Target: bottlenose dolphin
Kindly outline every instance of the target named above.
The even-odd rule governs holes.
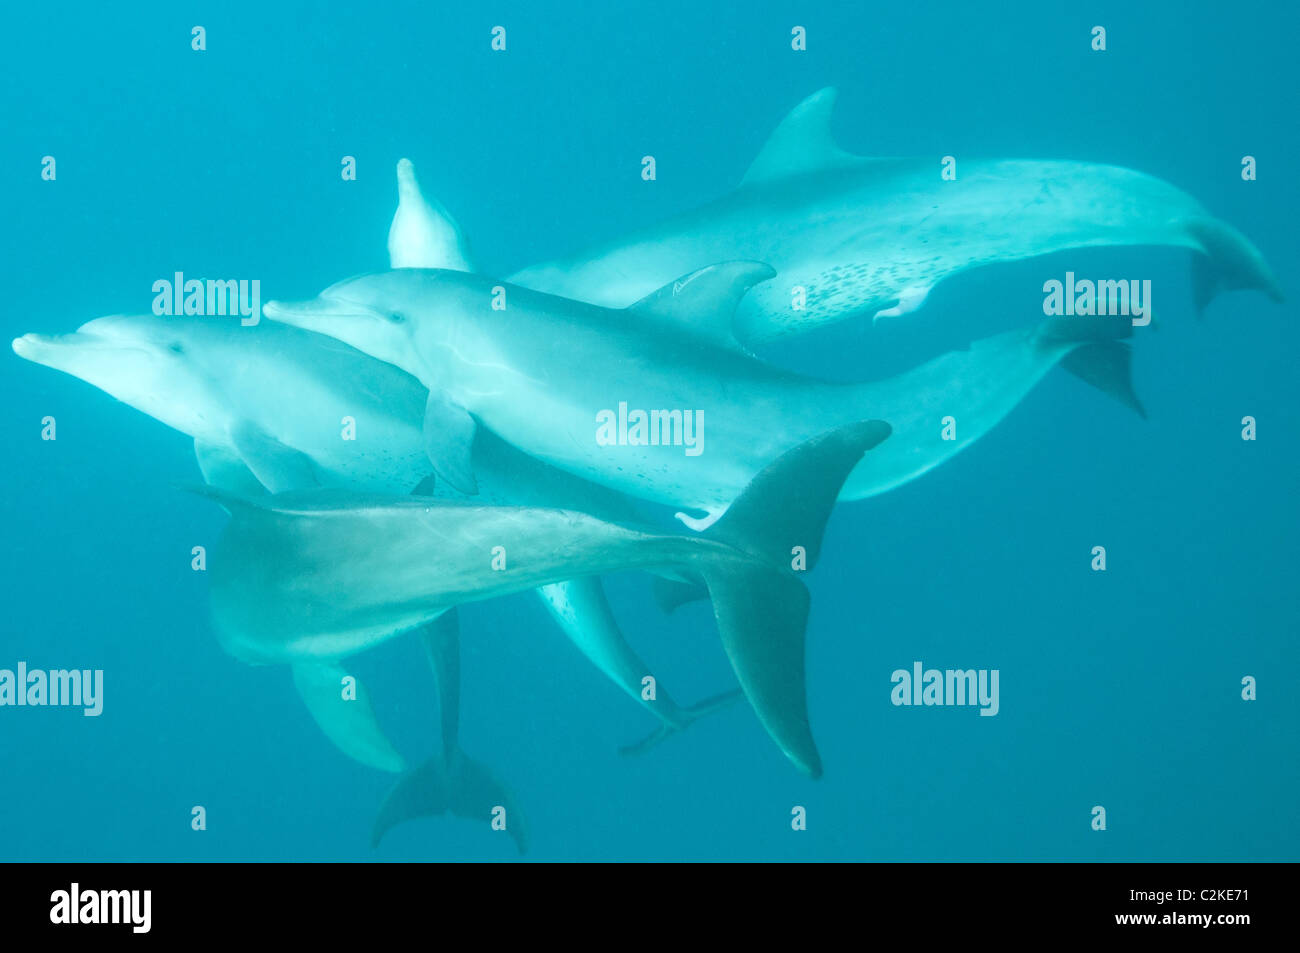
[[[702,580],[711,597],[722,643],[741,686],[765,729],[785,754],[807,775],[820,776],[821,765],[808,723],[804,674],[804,637],[810,595],[792,567],[791,554],[802,548],[815,563],[827,519],[843,480],[864,454],[890,435],[887,423],[875,420],[850,424],[806,441],[768,465],[707,534],[684,536],[605,521],[577,511],[534,507],[511,507],[321,490],[249,498],[205,485],[194,490],[221,502],[232,514],[209,560],[212,617],[218,636],[237,656],[272,662],[340,659],[425,624],[458,605],[527,589],[574,576],[637,568]]]
[[[1218,219],[1185,192],[1153,176],[1119,167],[1072,161],[959,158],[955,181],[943,180],[938,158],[869,158],[850,155],[837,146],[829,128],[837,90],[827,87],[803,100],[778,126],[735,191],[701,208],[556,261],[535,264],[509,276],[510,283],[615,309],[629,305],[675,278],[722,260],[760,260],[775,267],[778,279],[756,288],[740,303],[735,321],[738,337],[750,347],[858,315],[889,317],[917,310],[937,282],[974,266],[1031,257],[1066,249],[1100,246],[1166,245],[1194,251],[1194,295],[1200,308],[1219,290],[1256,288],[1281,301],[1280,287],[1259,251],[1232,226]],[[394,267],[422,266],[469,270],[469,257],[458,248],[459,229],[443,208],[421,198],[409,161],[403,160],[399,206],[389,235]]]
[[[76,376],[172,428],[195,438],[195,454],[207,480],[221,484],[263,485],[273,492],[319,485],[379,491],[410,491],[433,472],[418,438],[412,439],[409,415],[420,414],[425,398],[419,383],[372,363],[353,349],[313,334],[268,332],[265,323],[243,329],[221,319],[196,316],[113,315],[90,320],[70,335],[27,334],[13,340],[12,348],[20,357]],[[355,423],[356,440],[343,439],[348,417]]]
[[[320,486],[388,493],[427,491],[432,470],[420,429],[428,392],[413,377],[327,337],[265,322],[251,328],[200,316],[118,315],[91,320],[71,335],[28,334],[12,342],[21,357],[74,375],[192,438],[201,470],[211,485],[248,494]],[[688,707],[678,706],[661,683],[652,701],[642,696],[642,679],[652,671],[623,637],[597,578],[555,582],[537,592],[566,635],[613,683],[658,718],[664,731],[676,731],[738,696],[734,691]],[[636,512],[628,501],[601,487],[581,481],[514,450],[484,428],[474,437],[471,466],[483,501],[581,508],[606,518],[630,519]],[[338,688],[345,672],[336,665],[300,663],[293,668],[294,684],[326,736],[352,758],[382,770],[402,771],[406,765],[376,724],[364,686],[356,684],[357,699],[343,702]],[[342,439],[349,420],[356,439]],[[444,484],[438,494],[454,494]]]
[[[497,285],[491,279],[449,270],[401,269],[343,281],[304,303],[270,302],[266,317],[324,333],[409,371],[431,389],[424,429],[436,467],[465,468],[466,436],[480,423],[534,457],[625,493],[707,514],[678,513],[685,524],[701,529],[717,518],[767,461],[789,447],[839,423],[868,418],[889,419],[896,435],[850,476],[840,498],[856,499],[887,491],[947,459],[997,424],[1055,363],[1072,354],[1070,370],[1137,408],[1128,380],[1128,350],[1117,338],[1131,333],[1127,320],[1063,318],[984,339],[887,380],[858,384],[829,383],[780,371],[743,352],[729,331],[737,301],[773,271],[759,262],[733,262],[702,268],[620,312],[506,285],[504,311],[490,307]],[[946,417],[955,419],[955,433],[943,434]]]

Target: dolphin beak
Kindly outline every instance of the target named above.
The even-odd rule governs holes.
[[[57,337],[32,333],[28,333],[12,340],[12,349],[18,356],[35,363],[47,363],[49,356],[58,348],[59,344]]]
[[[14,339],[11,346],[16,355],[34,363],[75,374],[75,368],[86,356],[97,353],[110,353],[122,356],[132,352],[149,353],[147,348],[126,340],[92,330],[80,329],[69,334],[53,335],[29,333]]]
[[[332,323],[340,319],[364,317],[372,319],[382,317],[379,313],[363,305],[339,299],[329,298],[317,298],[311,300],[295,302],[269,301],[263,307],[263,315],[271,320],[305,329],[329,334]]]
[[[311,302],[281,302],[277,300],[270,300],[263,304],[263,314],[266,318],[284,323],[294,324],[292,319],[295,314],[308,306]]]

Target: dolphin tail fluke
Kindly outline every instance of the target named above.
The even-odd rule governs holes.
[[[440,755],[431,758],[402,775],[381,806],[373,827],[371,841],[372,847],[377,847],[389,830],[402,822],[423,817],[436,817],[446,812],[448,804],[446,774],[443,759]]]
[[[438,685],[442,739],[441,752],[403,775],[382,804],[372,831],[372,846],[377,846],[389,829],[405,821],[451,813],[455,816],[492,825],[489,829],[508,831],[521,854],[527,849],[526,824],[513,794],[484,766],[467,756],[459,746],[459,716],[460,670],[458,611],[452,609],[420,628],[419,632]]]
[[[389,830],[403,822],[450,813],[464,819],[482,823],[486,829],[508,832],[520,854],[527,852],[528,843],[526,822],[513,793],[486,768],[457,748],[448,756],[436,755],[402,776],[384,801],[373,826],[371,841],[372,847],[377,847]]]
[[[1110,317],[1058,317],[1045,322],[1039,332],[1039,342],[1046,347],[1058,348],[1064,345],[1068,348],[1060,359],[1060,367],[1121,403],[1146,420],[1147,415],[1134,387],[1132,379],[1132,352],[1130,343],[1124,339],[1132,336],[1132,325],[1129,320]]]
[[[786,453],[760,472],[706,535],[752,555],[753,560],[715,560],[700,569],[711,594],[720,636],[742,689],[769,735],[799,768],[815,779],[823,772],[809,726],[804,673],[804,642],[810,593],[792,571],[792,556],[801,551],[810,566],[816,563],[828,517],[846,478],[867,451],[885,439],[892,430],[884,421],[865,421],[842,427],[814,438]]]
[[[1193,263],[1193,295],[1198,314],[1202,313],[1212,298],[1223,290],[1256,289],[1264,291],[1274,301],[1280,302],[1284,299],[1280,284],[1260,252],[1248,239],[1228,223],[1207,217],[1194,219],[1184,225],[1203,250],[1205,254],[1196,254]]]
[[[526,853],[528,848],[528,827],[523,813],[513,792],[484,765],[468,757],[457,748],[451,760],[450,783],[447,790],[450,809],[455,816],[488,826],[493,831],[504,831],[509,834],[520,854]]]
[[[663,722],[642,740],[619,748],[619,754],[625,756],[638,756],[644,754],[668,738],[680,732],[701,718],[726,708],[745,697],[743,690],[735,689],[713,696],[681,710],[682,722],[674,726]]]

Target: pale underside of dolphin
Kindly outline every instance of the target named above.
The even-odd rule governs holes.
[[[429,488],[432,470],[420,429],[428,393],[414,378],[331,339],[270,322],[247,328],[209,317],[100,317],[69,336],[26,335],[13,343],[19,356],[72,374],[192,438],[204,478],[216,487],[248,494],[320,487],[400,493]],[[679,707],[661,684],[652,700],[642,697],[642,679],[653,672],[624,638],[596,577],[545,585],[538,594],[565,634],[605,675],[671,730],[678,730],[737,696],[735,691],[692,707]],[[575,507],[616,519],[630,519],[635,509],[619,496],[525,457],[485,430],[476,435],[471,455],[479,496],[484,501]],[[403,771],[406,764],[378,726],[365,687],[357,682],[355,699],[342,700],[338,686],[347,673],[334,662],[294,666],[294,685],[327,737],[353,759],[382,770]],[[444,484],[436,487],[439,495],[461,496]],[[343,439],[349,420],[355,439]]]
[[[560,260],[531,265],[508,278],[513,284],[612,308],[624,308],[678,277],[723,260],[756,260],[773,266],[777,278],[756,288],[741,302],[736,315],[737,336],[750,347],[858,316],[891,316],[915,311],[938,282],[970,268],[1085,247],[1154,245],[1186,248],[1194,252],[1194,294],[1201,307],[1219,290],[1255,288],[1280,301],[1280,286],[1259,251],[1232,226],[1218,219],[1187,193],[1153,176],[1120,167],[1064,160],[1000,160],[957,157],[956,180],[942,179],[940,158],[869,158],[850,155],[836,145],[830,129],[836,90],[828,87],[803,100],[778,126],[736,190],[705,206]],[[408,161],[403,160],[399,206],[390,234],[394,267],[470,268],[458,227],[441,206],[422,197]]]
[[[505,507],[323,490],[248,498],[207,487],[196,490],[221,502],[232,515],[209,559],[213,621],[223,640],[242,656],[272,662],[330,661],[343,658],[430,622],[459,605],[532,588],[572,576],[638,569],[702,579],[711,596],[723,645],[741,686],[768,734],[800,769],[815,777],[822,771],[808,723],[803,671],[808,592],[791,569],[790,553],[802,546],[813,565],[840,484],[862,455],[889,436],[888,424],[865,420],[818,436],[783,454],[759,474],[722,519],[704,536],[682,536],[600,520],[581,512],[533,507]],[[497,551],[506,554],[506,567],[494,564]]]
[[[994,427],[1059,360],[1090,382],[1136,408],[1128,375],[1127,320],[1074,318],[999,334],[886,380],[857,384],[833,384],[781,371],[746,354],[729,332],[736,301],[772,272],[760,263],[719,264],[675,281],[631,308],[619,312],[505,285],[506,310],[492,310],[495,282],[475,275],[442,270],[401,269],[341,282],[307,303],[267,303],[267,317],[331,335],[412,373],[432,389],[425,427],[435,465],[465,456],[465,436],[484,426],[534,457],[616,490],[705,515],[682,514],[687,525],[701,528],[718,517],[763,466],[786,448],[838,424],[871,417],[890,421],[895,436],[860,465],[845,483],[840,499],[858,499],[891,489],[935,467]],[[686,453],[684,429],[661,417],[659,431],[615,442],[600,439],[602,414],[623,406],[695,413],[700,453]],[[945,439],[944,418],[956,419],[956,439]]]

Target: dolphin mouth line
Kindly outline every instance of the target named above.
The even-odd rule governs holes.
[[[66,346],[70,340],[79,336],[87,340],[92,336],[77,332],[60,335],[50,335],[32,332],[24,334],[12,341],[16,349],[18,345],[29,346],[49,347]]]
[[[267,301],[263,307],[263,315],[269,319],[291,324],[296,323],[295,319],[300,320],[309,320],[313,318],[384,318],[382,313],[358,303],[335,299],[314,299],[298,302]]]
[[[11,347],[17,356],[32,363],[81,376],[77,371],[79,365],[78,358],[90,354],[110,354],[122,357],[133,355],[151,358],[155,355],[148,348],[136,346],[89,332],[78,331],[63,335],[26,334],[12,340]]]
[[[36,333],[27,333],[13,340],[12,345],[15,352],[22,353],[20,349],[29,349],[40,348],[61,350],[88,349],[148,352],[146,348],[136,346],[93,332],[79,330],[68,334],[52,335]]]

